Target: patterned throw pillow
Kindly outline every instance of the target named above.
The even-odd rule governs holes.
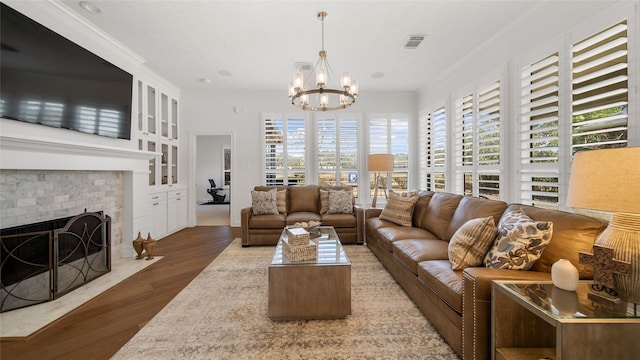
[[[276,197],[277,209],[279,214],[285,214],[286,216],[287,210],[287,191],[288,190],[284,189],[282,190],[278,190],[277,193]]]
[[[484,259],[485,266],[491,268],[508,269],[527,270],[531,268],[535,262],[542,254],[545,248],[551,239],[553,230],[553,226],[552,222],[534,221],[520,209],[506,214],[500,221],[498,225],[498,234],[491,248]]]
[[[329,208],[326,214],[353,214],[353,196],[352,192],[340,190],[341,191],[329,190],[329,197],[328,195],[329,203]]]
[[[321,208],[320,214],[323,215],[327,213],[329,209],[329,191],[327,190],[322,190],[321,188],[320,192]]]
[[[481,265],[486,254],[495,239],[497,230],[493,216],[488,216],[490,217],[473,219],[469,220],[464,224],[455,232],[450,241],[448,247],[448,256],[454,271],[461,270],[467,267],[472,267]]]
[[[271,214],[276,215],[278,214],[277,203],[277,189],[275,188],[268,191],[251,191],[252,199],[252,207],[253,215],[266,215]]]
[[[412,226],[412,219],[414,206],[419,198],[416,192],[401,194],[391,191],[387,202],[382,212],[378,218],[392,222],[402,226]]]

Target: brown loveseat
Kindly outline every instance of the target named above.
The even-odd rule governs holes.
[[[534,280],[550,280],[550,266],[561,257],[569,260],[578,268],[581,279],[591,279],[593,272],[578,263],[578,251],[591,252],[594,241],[607,225],[605,221],[571,213],[528,206],[453,194],[428,192],[421,195],[413,208],[412,227],[402,226],[379,218],[383,209],[367,209],[366,214],[366,240],[369,247],[450,345],[464,359],[489,359],[491,338],[491,281],[499,279]],[[553,223],[552,237],[541,256],[528,271],[488,268],[482,265],[455,272],[448,258],[448,244],[455,232],[470,219],[493,217],[497,226],[502,216],[520,207],[528,217],[538,221],[549,221]]]
[[[328,191],[339,191],[343,190],[353,192],[352,186],[327,186],[308,185],[304,186],[256,186],[253,191],[268,191],[276,188],[285,203],[280,202],[278,214],[254,215],[251,207],[241,209],[242,246],[257,245],[276,245],[285,226],[292,225],[299,222],[321,221],[323,226],[333,226],[343,244],[349,244],[362,243],[364,235],[362,229],[364,211],[357,211],[352,200],[351,213],[328,213]]]

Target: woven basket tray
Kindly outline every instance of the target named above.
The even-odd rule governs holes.
[[[300,245],[294,246],[290,245],[287,239],[283,239],[282,244],[283,252],[286,257],[291,261],[303,261],[312,260],[316,259],[317,255],[317,249],[316,245],[313,241],[307,240],[307,245]]]

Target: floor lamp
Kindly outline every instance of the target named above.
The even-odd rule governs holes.
[[[373,199],[372,203],[372,207],[375,208],[377,200],[378,193],[380,172],[389,172],[393,171],[393,154],[369,154],[368,157],[368,171],[375,172],[375,190]],[[386,196],[386,189],[385,191],[385,198]]]
[[[574,207],[608,211],[612,212],[611,220],[608,226],[601,234],[594,244],[613,248],[613,258],[631,263],[630,273],[626,275],[618,274],[613,275],[616,290],[622,299],[636,304],[640,304],[640,147],[621,148],[583,151],[576,153],[573,160],[571,177],[567,200],[567,205]]]

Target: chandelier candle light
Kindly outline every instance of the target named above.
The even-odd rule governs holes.
[[[315,87],[311,83],[312,76],[309,77],[305,84],[303,72],[297,70],[293,75],[293,80],[289,85],[289,96],[293,105],[303,110],[316,111],[338,110],[346,108],[354,104],[358,94],[358,86],[357,81],[351,79],[351,75],[349,71],[341,71],[340,84],[331,84],[331,80],[335,77],[327,59],[327,54],[324,48],[324,20],[327,16],[327,12],[321,11],[316,15],[322,24],[322,48],[319,54],[319,58],[313,68],[312,73],[315,73]]]

